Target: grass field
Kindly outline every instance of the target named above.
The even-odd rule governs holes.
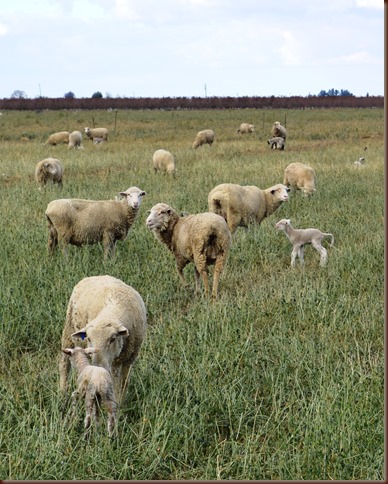
[[[0,249],[0,478],[15,480],[66,479],[263,480],[380,480],[384,478],[384,112],[378,108],[275,111],[237,110],[207,111],[124,111],[4,112],[0,117],[1,244]],[[67,304],[74,285],[86,276],[110,274],[133,286],[142,295],[148,310],[148,334],[130,381],[128,393],[120,412],[117,436],[112,442],[107,436],[105,422],[93,430],[89,440],[81,439],[84,409],[81,404],[75,417],[62,413],[58,384],[58,357]],[[146,211],[159,201],[192,213],[207,211],[207,193],[218,183],[254,184],[263,189],[283,181],[284,166],[296,160],[313,166],[317,173],[317,194],[307,199],[296,193],[261,225],[237,230],[219,289],[219,299],[213,303],[182,288],[175,272],[174,258],[145,227]],[[140,213],[125,242],[118,242],[115,260],[103,261],[102,246],[70,247],[66,259],[59,251],[51,260],[47,253],[48,233],[43,211],[54,198],[110,199],[133,184],[147,191]],[[273,225],[282,218],[290,218],[296,228],[314,226],[335,235],[335,247],[328,250],[328,265],[320,269],[318,253],[309,248],[305,252],[306,266],[290,268],[291,244]],[[51,132],[82,129],[93,124],[111,129],[109,142],[96,146],[84,139],[84,150],[67,151],[67,146],[48,147],[43,144]],[[40,192],[34,179],[35,163],[49,155],[60,159],[65,169],[63,188],[48,186]],[[152,153],[160,147],[172,151],[177,158],[177,178],[152,173]],[[270,150],[267,143],[274,120],[287,124],[288,138],[285,152]],[[212,128],[216,134],[215,144],[194,150],[190,147],[198,130]],[[240,136],[235,131],[242,121],[256,124],[256,134]],[[363,155],[367,163],[357,170],[351,163]],[[194,273],[191,265],[184,271],[194,288]]]

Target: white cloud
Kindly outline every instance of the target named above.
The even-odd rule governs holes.
[[[4,24],[0,23],[0,36],[4,36],[8,34],[9,30],[8,26]]]
[[[356,0],[356,5],[357,7],[368,8],[372,8],[381,9],[381,11],[384,7],[384,2],[381,0]]]
[[[369,55],[366,51],[360,51],[346,56],[342,56],[341,59],[342,60],[347,63],[360,64],[368,63],[372,61],[371,57]]]
[[[285,65],[300,65],[301,61],[300,44],[295,37],[294,34],[289,31],[285,31],[281,33],[283,38],[284,42],[282,46],[279,50],[281,56]]]

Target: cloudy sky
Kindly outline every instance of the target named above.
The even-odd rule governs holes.
[[[0,98],[8,98],[17,90],[23,91],[30,99],[38,96],[61,97],[71,90],[77,98],[90,96],[97,91],[113,97],[236,96],[280,96],[318,94],[321,90],[346,89],[358,96],[384,94],[384,4],[381,0],[226,0],[0,0]]]

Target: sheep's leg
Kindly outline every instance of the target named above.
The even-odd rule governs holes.
[[[200,290],[200,274],[196,267],[194,268],[195,284],[195,293],[198,294]]]
[[[186,266],[188,263],[188,261],[184,259],[180,259],[176,261],[176,269],[179,277],[185,288],[186,286],[187,288],[188,284],[183,274],[183,270]]]
[[[209,283],[207,270],[206,269],[201,272],[204,285],[205,293],[207,296],[209,293]]]
[[[65,354],[61,352],[60,357],[59,365],[60,383],[60,389],[63,395],[67,394],[66,393],[67,387],[67,381],[69,376],[70,368],[70,363],[69,358]]]
[[[300,261],[301,264],[304,264],[304,248],[305,247],[301,246],[298,251],[298,254]]]
[[[56,230],[53,225],[49,225],[49,230],[48,249],[51,256],[54,252],[58,244],[58,234]]]
[[[86,409],[86,415],[84,421],[85,435],[89,429],[90,429],[92,417],[95,411],[94,396],[88,395],[87,394],[85,399]]]
[[[325,266],[327,261],[327,251],[320,243],[316,241],[312,241],[312,245],[320,254],[320,264],[321,266]]]
[[[108,433],[109,437],[112,437],[116,424],[116,405],[114,401],[112,400],[107,400],[105,403],[106,408],[108,413]]]
[[[296,258],[298,254],[299,248],[295,246],[294,247],[291,254],[291,266],[294,267],[295,265]]]
[[[104,248],[104,260],[108,259],[108,257],[112,257],[113,258],[115,254],[115,240],[112,240],[112,236],[108,233],[104,233],[103,236],[103,240],[102,240]]]

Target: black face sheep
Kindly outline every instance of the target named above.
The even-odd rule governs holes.
[[[97,353],[100,350],[93,348],[86,348],[76,347],[74,348],[65,348],[61,351],[66,355],[68,355],[72,365],[78,373],[77,388],[72,394],[73,399],[81,398],[85,398],[86,415],[84,421],[85,433],[89,430],[92,422],[92,418],[96,418],[98,413],[98,409],[101,405],[108,411],[108,435],[112,437],[116,422],[116,406],[112,378],[110,372],[106,369],[102,367],[91,365],[88,358],[89,354]]]
[[[73,131],[73,132],[69,134],[69,138],[68,149],[78,148],[79,149],[81,148],[82,138],[82,133],[79,131]]]
[[[101,138],[104,140],[102,141],[107,141],[109,132],[107,128],[93,128],[85,127],[84,130],[87,137],[93,141],[96,138]]]
[[[269,139],[267,142],[270,146],[271,149],[275,149],[284,150],[285,146],[285,140],[281,137],[276,137]]]
[[[73,347],[76,340],[78,346],[86,346],[99,349],[97,353],[92,353],[92,363],[109,371],[112,375],[115,401],[119,404],[125,394],[128,382],[130,371],[138,356],[146,333],[146,326],[147,316],[144,301],[136,290],[122,281],[108,275],[85,277],[74,287],[68,305],[65,324],[62,332],[61,348]],[[61,394],[66,395],[70,366],[68,358],[61,352],[59,366]]]
[[[327,250],[322,246],[322,242],[325,237],[331,237],[330,247],[333,247],[334,243],[334,236],[330,233],[324,233],[315,228],[301,229],[295,229],[292,227],[290,219],[282,219],[274,225],[279,230],[283,230],[290,241],[293,247],[291,255],[291,267],[295,266],[296,257],[299,256],[300,262],[302,265],[304,262],[304,245],[309,244],[320,253],[320,265],[323,266],[327,263]]]
[[[89,244],[103,243],[104,253],[105,260],[109,255],[114,256],[116,241],[126,239],[129,230],[134,222],[139,211],[142,199],[147,193],[137,187],[132,187],[119,194],[124,197],[121,201],[113,200],[106,200],[98,201],[78,199],[58,199],[49,203],[45,212],[48,222],[49,233],[48,248],[52,255],[60,240],[65,251],[67,244],[78,246]]]
[[[192,148],[195,149],[205,144],[209,144],[211,146],[214,140],[215,136],[215,134],[213,130],[207,129],[197,133],[196,137],[192,145]]]
[[[284,175],[284,185],[297,189],[302,191],[305,196],[313,195],[316,191],[316,175],[315,170],[311,167],[302,163],[296,162],[290,164],[285,168]]]
[[[234,234],[238,226],[242,226],[246,227],[252,223],[260,224],[266,217],[270,215],[278,209],[282,203],[288,201],[290,189],[280,183],[264,190],[262,190],[255,186],[241,186],[236,184],[224,183],[213,188],[208,195],[208,205],[209,211],[220,215],[226,220],[231,233]]]
[[[237,128],[237,133],[240,134],[245,134],[254,133],[255,129],[255,126],[251,124],[247,123],[242,123],[238,129]]]
[[[206,294],[209,294],[208,266],[214,265],[214,274],[212,292],[213,299],[217,298],[219,279],[224,268],[231,244],[231,235],[224,218],[212,213],[202,213],[180,217],[175,210],[165,203],[159,203],[149,210],[149,215],[146,221],[146,226],[153,232],[155,237],[166,246],[175,256],[177,272],[183,284],[187,284],[182,272],[186,265],[193,261],[195,268],[195,275],[196,293],[199,293],[199,282],[202,275]]]
[[[35,179],[39,185],[39,189],[43,188],[47,183],[49,181],[62,187],[63,177],[63,168],[60,161],[54,158],[47,158],[40,161],[36,164],[35,171]]]
[[[286,139],[287,133],[286,128],[281,125],[280,122],[276,121],[273,125],[272,130],[272,137],[282,137],[285,141]]]
[[[51,134],[45,143],[46,146],[48,144],[54,146],[58,144],[65,143],[69,143],[69,134],[71,134],[67,131],[63,131],[61,132],[53,133],[52,136]]]
[[[156,173],[159,171],[165,172],[174,177],[176,172],[174,155],[168,151],[163,149],[159,149],[154,152],[153,157],[153,164],[154,172]]]

